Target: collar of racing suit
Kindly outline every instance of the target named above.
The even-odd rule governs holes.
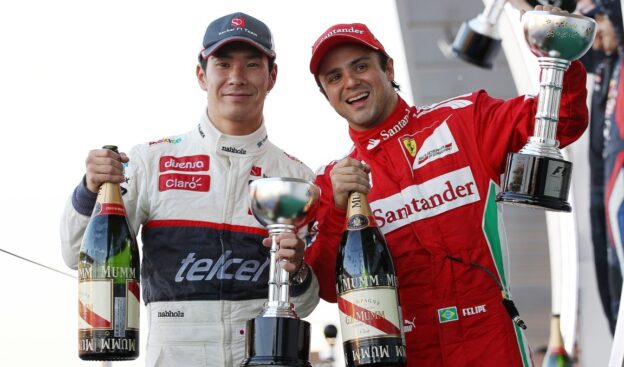
[[[377,149],[406,126],[411,115],[413,109],[398,95],[398,102],[394,111],[382,122],[370,130],[362,131],[356,131],[349,127],[349,133],[351,138],[358,150],[363,151],[372,151]]]
[[[262,154],[266,145],[268,144],[268,137],[265,126],[264,121],[257,130],[250,134],[239,136],[225,134],[219,131],[210,120],[205,112],[201,118],[200,122],[197,127],[199,135],[209,143],[210,149],[214,149],[215,153],[226,156],[234,157],[255,156]]]

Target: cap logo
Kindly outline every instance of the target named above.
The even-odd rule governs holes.
[[[240,27],[245,28],[246,26],[246,21],[244,18],[240,17],[233,17],[231,21],[232,26],[236,27]]]
[[[334,29],[324,35],[317,43],[318,44],[319,44],[323,42],[329,38],[339,33],[350,33],[359,34],[363,35],[365,32],[361,30],[351,27],[349,28],[342,28]]]

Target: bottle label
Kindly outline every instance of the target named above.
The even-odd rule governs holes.
[[[126,331],[126,316],[125,318],[126,312],[126,297],[114,297],[114,322],[113,337],[125,337]]]
[[[79,282],[79,329],[101,329],[110,330],[114,329],[115,336],[124,336],[126,329],[133,329],[138,330],[140,323],[139,313],[140,309],[140,290],[139,281],[132,279],[126,280],[126,295],[121,294],[113,296],[113,279],[98,279],[96,280],[87,280]]]
[[[95,213],[98,213],[95,215],[113,215],[126,216],[125,206],[121,204],[111,203],[96,203]]]
[[[401,325],[399,308],[397,302],[396,289],[391,287],[385,287],[383,288],[373,288],[361,289],[343,293],[339,295],[338,302],[341,324],[341,330],[343,342],[365,338],[376,337],[401,337]]]
[[[366,196],[358,192],[354,192],[349,196],[346,226],[346,230],[359,230],[368,227],[375,227],[376,223],[372,215]]]
[[[343,343],[343,348],[346,365],[355,367],[375,365],[388,366],[395,366],[397,367],[406,365],[406,348],[401,338],[393,337],[387,337],[385,338],[380,338],[360,339],[356,341],[351,341]]]
[[[127,320],[126,329],[130,329],[139,330],[140,320],[139,316],[140,304],[140,290],[139,281],[132,279],[128,279],[127,282]]]
[[[79,329],[111,330],[112,326],[112,309],[113,281],[110,279],[95,280],[80,281],[78,289],[79,293]]]
[[[350,231],[359,230],[368,227],[370,223],[369,219],[365,216],[360,214],[356,214],[349,217],[347,223],[347,230],[352,230]]]

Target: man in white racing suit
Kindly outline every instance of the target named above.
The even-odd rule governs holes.
[[[95,202],[99,186],[105,182],[121,182],[124,201],[131,225],[136,234],[141,226],[142,252],[141,283],[149,321],[146,366],[238,366],[244,358],[245,322],[259,315],[268,294],[269,250],[261,243],[268,233],[249,210],[248,183],[258,178],[281,176],[313,180],[313,171],[269,142],[263,121],[264,100],[276,81],[275,53],[270,31],[264,23],[244,13],[234,13],[215,20],[207,28],[196,71],[199,84],[207,94],[207,108],[198,125],[186,134],[159,139],[134,147],[128,155],[104,149],[92,150],[87,157],[86,174],[69,199],[61,223],[62,254],[67,265],[76,269],[81,240]],[[292,275],[291,298],[300,317],[306,317],[318,303],[318,281],[303,260],[304,244],[295,234],[281,235],[278,256],[286,261],[282,266]]]

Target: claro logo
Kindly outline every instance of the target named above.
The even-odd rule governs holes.
[[[199,171],[208,171],[209,167],[209,155],[196,155],[194,156],[184,156],[180,157],[168,156],[164,156],[160,158],[159,166],[160,172],[171,171],[171,170],[180,171],[194,172]]]
[[[196,191],[203,192],[208,192],[210,188],[210,176],[206,175],[173,174],[161,174],[159,177],[159,191],[178,190]]]

